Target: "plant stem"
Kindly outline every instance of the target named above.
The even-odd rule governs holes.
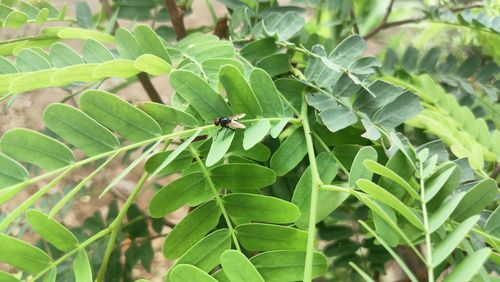
[[[107,166],[107,165],[120,153],[116,152],[101,165],[90,174],[81,181],[68,193],[60,200],[59,200],[49,213],[48,216],[50,218],[54,217],[57,213],[59,211],[81,190],[84,186],[86,182],[87,182],[91,179],[99,172]]]
[[[103,261],[97,275],[96,282],[102,282],[104,278],[107,269],[107,265],[110,257],[113,251],[117,236],[119,231],[121,227],[121,223],[129,208],[134,202],[138,195],[140,191],[144,186],[149,177],[149,173],[145,172],[139,181],[117,216],[110,225],[109,227],[111,230],[111,235],[105,253]]]
[[[351,190],[347,188],[335,185],[330,184],[328,185],[321,185],[320,188],[322,190],[347,193],[351,194]]]
[[[178,8],[175,0],[165,0],[164,2],[170,16],[171,21],[175,31],[177,40],[184,38],[187,34],[184,24],[183,17],[183,11]]]
[[[147,94],[151,101],[154,102],[164,104],[157,90],[156,90],[149,77],[146,73],[142,72],[138,74],[137,75],[137,76],[140,82]]]
[[[303,128],[305,136],[311,172],[311,196],[308,227],[308,231],[307,246],[305,262],[305,268],[303,281],[312,281],[312,269],[316,235],[316,220],[318,196],[318,188],[322,185],[317,166],[316,161],[314,147],[311,135],[307,111],[308,107],[304,94],[302,103],[301,114]]]
[[[198,151],[191,145],[189,145],[191,151],[203,172],[204,175],[216,199],[216,202],[220,209],[226,222],[234,243],[237,250],[241,252],[241,249],[238,241],[233,227],[229,216],[224,206],[221,198],[211,178],[210,173],[207,168],[203,163],[203,162],[200,158]]]
[[[11,223],[27,209],[35,203],[35,202],[49,191],[62,180],[62,178],[68,174],[73,168],[67,168],[59,176],[54,179],[49,183],[40,189],[35,193],[25,200],[18,206],[0,222],[0,231],[4,231],[9,225]]]
[[[419,167],[420,165],[420,186],[421,198],[420,203],[421,201],[423,220],[426,245],[426,264],[428,276],[428,282],[435,282],[432,260],[432,248],[430,234],[428,215],[426,206],[425,195],[425,187],[423,175],[423,162],[420,162]]]
[[[372,31],[363,37],[366,39],[367,39],[378,33],[383,27],[383,26],[387,24],[387,20],[392,10],[393,4],[394,4],[394,0],[391,0],[386,10],[386,12],[379,26],[378,26]]]

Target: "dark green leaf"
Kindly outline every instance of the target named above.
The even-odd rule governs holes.
[[[485,179],[475,185],[467,192],[462,200],[451,216],[454,219],[460,222],[474,215],[478,214],[486,207],[494,201],[496,197],[498,188],[494,180],[492,179]]]
[[[252,61],[260,59],[268,56],[273,54],[277,49],[276,43],[274,38],[270,37],[267,37],[262,39],[254,41],[244,46],[240,51],[240,55],[246,58],[247,60]]]
[[[371,180],[373,175],[372,171],[364,166],[364,162],[370,160],[376,162],[378,155],[376,150],[372,147],[366,146],[368,147],[363,147],[359,150],[354,159],[350,170],[349,177],[349,187],[356,188],[356,181],[359,179],[364,179]]]
[[[247,82],[239,70],[235,66],[226,65],[221,68],[219,74],[219,79],[226,91],[227,96],[232,108],[235,113],[245,113],[249,118],[254,118],[262,115],[262,109],[255,95]]]
[[[253,164],[225,164],[215,167],[210,170],[211,175],[214,182],[217,187],[231,189],[259,189],[270,185],[275,182],[276,178],[274,171],[264,166]]]
[[[249,251],[259,251],[282,250],[304,250],[305,252],[307,241],[307,232],[297,229],[291,227],[267,224],[259,223],[251,223],[247,224],[238,225],[235,230],[238,240],[243,247],[244,248]]]
[[[186,175],[172,182],[165,186],[156,193],[151,200],[149,206],[149,213],[153,218],[162,217],[178,209],[189,202],[189,200],[202,193],[206,187],[204,175],[196,173],[198,174],[192,174]]]
[[[250,260],[259,272],[265,281],[271,282],[286,281],[301,281],[303,278],[306,253],[301,251],[278,250],[276,251],[265,252],[252,257]],[[327,261],[325,256],[320,253],[316,252],[313,254],[312,273],[312,278],[320,277],[322,275],[327,271]]]
[[[278,176],[284,175],[297,166],[307,153],[307,150],[305,138],[302,128],[297,128],[281,145],[271,158],[270,164],[272,169],[275,171]]]
[[[273,197],[261,195],[241,193],[234,193],[224,196],[223,200],[225,208],[226,208],[231,216],[256,221],[281,224],[294,222],[299,218],[300,212],[297,206],[289,202]]]
[[[251,71],[250,76],[250,84],[253,91],[259,103],[262,108],[262,112],[263,116],[268,117],[278,117],[284,115],[284,110],[280,94],[277,89],[273,81],[269,75],[264,70],[256,68]]]
[[[260,60],[256,63],[256,67],[263,69],[272,77],[289,72],[292,68],[288,54],[275,54],[264,58]]]
[[[367,47],[365,42],[364,42],[363,38],[358,35],[353,35],[340,42],[336,47],[329,56],[329,59],[336,64],[341,66],[345,68],[348,68],[350,64],[363,54]]]
[[[79,1],[78,1],[76,5],[76,18],[78,26],[88,29],[92,29],[94,28],[94,24],[92,18],[92,13],[90,8],[87,2]]]
[[[166,259],[175,259],[181,256],[191,247],[208,233],[212,229],[217,225],[221,212],[215,201],[209,201],[192,211],[177,224],[167,236],[163,245],[163,253]]]
[[[213,278],[207,273],[194,266],[186,264],[179,264],[172,269],[170,273],[170,281],[173,282],[217,282],[217,280]]]

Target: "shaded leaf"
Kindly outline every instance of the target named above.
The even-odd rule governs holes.
[[[274,183],[276,179],[274,171],[264,166],[253,164],[225,164],[213,168],[210,171],[213,181],[217,187],[231,189],[259,189],[270,185]]]

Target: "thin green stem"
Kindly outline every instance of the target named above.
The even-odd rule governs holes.
[[[99,269],[98,274],[96,280],[98,282],[102,282],[104,278],[107,269],[107,265],[110,257],[114,248],[117,236],[121,228],[121,223],[129,208],[135,201],[139,193],[144,186],[149,177],[149,173],[145,172],[139,181],[117,216],[110,225],[111,233],[110,239],[108,242],[103,261]]]
[[[27,209],[30,207],[39,199],[49,191],[63,179],[73,168],[67,168],[64,172],[54,179],[49,183],[40,189],[23,202],[9,214],[0,222],[0,231],[4,230],[19,216]]]
[[[434,282],[435,280],[433,268],[432,257],[432,248],[430,234],[429,222],[425,198],[425,187],[423,175],[423,164],[421,161],[420,165],[420,188],[422,213],[423,217],[424,228],[426,247],[426,264],[428,276],[428,282]]]
[[[321,185],[320,188],[322,190],[347,193],[351,194],[351,190],[347,188],[335,185],[330,184],[328,185]]]
[[[84,185],[98,173],[108,165],[115,157],[119,155],[119,152],[116,152],[101,165],[90,174],[81,181],[68,193],[60,200],[59,200],[49,213],[48,216],[50,218],[54,217],[76,194],[84,187]]]
[[[301,114],[303,128],[305,136],[311,172],[311,193],[310,210],[308,228],[308,233],[306,254],[304,276],[303,281],[312,281],[312,269],[316,235],[316,218],[319,187],[322,185],[316,162],[316,160],[313,142],[311,136],[311,130],[309,124],[307,111],[308,107],[304,94],[302,105]]]
[[[121,153],[150,144],[156,142],[160,140],[167,140],[171,139],[175,137],[179,137],[192,134],[201,128],[202,131],[209,130],[216,127],[215,125],[208,125],[200,127],[176,132],[148,139],[113,150],[94,156],[55,170],[49,172],[30,179],[24,182],[8,187],[4,188],[4,190],[11,189],[14,191],[11,196],[5,198],[4,194],[0,203],[1,204],[12,197],[18,192],[24,188],[30,185],[54,175],[64,172],[65,170],[77,168],[89,163],[93,162],[106,157],[114,155],[116,153]]]
[[[241,249],[233,227],[229,216],[224,206],[221,198],[216,187],[211,178],[210,173],[207,168],[202,161],[198,152],[191,144],[190,149],[192,153],[203,172],[204,176],[208,183],[216,199],[216,202],[222,213],[227,225],[231,235],[234,243],[237,250],[241,252]]]
[[[349,174],[349,172],[344,166],[333,153],[328,146],[320,136],[314,131],[312,131],[313,136],[316,140],[326,151],[330,153],[330,154],[339,166],[344,173],[348,176]]]
[[[91,237],[77,246],[76,248],[70,251],[59,258],[37,274],[33,279],[33,281],[36,281],[41,277],[47,272],[51,270],[52,268],[56,267],[74,254],[78,252],[94,242],[100,239],[105,236],[112,231],[111,230],[108,226],[108,228],[102,230],[95,234]]]

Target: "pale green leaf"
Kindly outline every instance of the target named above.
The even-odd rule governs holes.
[[[262,282],[264,282],[264,280],[257,270],[247,258],[242,253],[235,250],[227,250],[222,254],[221,259],[221,263],[223,270],[225,274],[229,280],[234,281]]]
[[[62,251],[69,251],[77,247],[79,243],[75,236],[64,226],[55,220],[49,217],[45,214],[36,210],[28,210],[26,213],[26,219],[34,231],[39,234],[42,238],[48,242],[56,248]]]
[[[8,264],[20,269],[20,270],[35,274],[47,268],[51,263],[50,257],[40,249],[20,240],[2,233],[0,236],[0,261]]]
[[[306,250],[307,238],[307,232],[294,228],[285,226],[258,223],[239,224],[235,229],[236,235],[242,247],[249,251],[259,251],[282,250]]]
[[[75,161],[75,157],[70,149],[59,141],[32,130],[18,128],[7,131],[2,137],[0,141],[0,148],[3,153],[19,161],[31,163],[40,167],[46,170],[52,170],[69,165]]]
[[[14,160],[5,155],[0,153],[0,167],[2,168],[0,171],[0,189],[25,181],[29,178],[29,174],[27,170],[20,164]]]
[[[134,34],[138,43],[142,50],[146,54],[151,54],[157,56],[165,61],[170,64],[171,62],[170,57],[165,47],[161,41],[160,38],[149,25],[140,24],[135,27]]]
[[[436,231],[450,216],[456,208],[463,198],[465,194],[461,192],[460,194],[454,195],[450,197],[442,203],[440,207],[430,215],[429,220],[429,232],[432,233]]]
[[[111,132],[84,113],[77,109],[65,104],[56,103],[48,106],[44,112],[44,121],[47,127],[73,145],[78,148],[79,148],[89,156],[97,155],[118,148],[120,144],[118,140]]]
[[[170,73],[172,69],[172,67],[169,63],[158,57],[154,55],[148,54],[144,54],[137,58],[134,63],[135,68],[147,73],[157,76]]]
[[[84,249],[81,249],[77,254],[74,261],[73,262],[73,269],[75,278],[75,282],[91,282],[93,281],[92,276],[92,271],[89,259]]]
[[[174,267],[170,272],[170,281],[173,282],[217,282],[217,280],[213,278],[207,273],[194,266],[187,264],[179,264]]]
[[[464,197],[451,216],[454,219],[460,222],[473,215],[479,214],[480,212],[494,201],[498,192],[498,187],[493,179],[484,179],[475,185],[469,190],[466,193]]]
[[[239,70],[233,66],[228,65],[221,68],[219,74],[219,79],[226,91],[227,96],[232,108],[235,113],[245,113],[249,118],[253,118],[261,116],[262,110],[258,100],[247,82]]]
[[[400,176],[396,173],[390,169],[384,166],[383,166],[376,162],[371,160],[367,160],[363,162],[363,165],[369,170],[395,182],[398,184],[407,191],[409,195],[410,195],[415,199],[419,199],[420,197],[413,187]]]
[[[206,160],[206,166],[212,166],[221,160],[228,151],[233,139],[235,135],[235,132],[231,130],[223,128],[217,132],[216,136],[213,140],[208,154]]]
[[[284,115],[284,110],[280,96],[280,94],[277,89],[273,81],[269,75],[264,70],[256,68],[251,71],[250,76],[250,84],[253,91],[259,103],[262,108],[262,114],[266,117],[276,117]]]
[[[453,268],[452,272],[448,274],[444,280],[444,282],[465,281],[469,281],[473,278],[475,274],[479,272],[482,266],[486,262],[492,251],[488,248],[483,248],[471,254],[470,254],[462,261],[458,265]]]
[[[247,150],[251,148],[261,141],[268,133],[271,127],[270,121],[266,119],[262,119],[256,123],[251,126],[250,126],[244,131],[243,146],[244,149]]]
[[[270,164],[271,168],[275,171],[278,176],[284,175],[294,168],[303,159],[307,152],[306,142],[304,134],[302,128],[297,128],[280,146],[271,158]]]

